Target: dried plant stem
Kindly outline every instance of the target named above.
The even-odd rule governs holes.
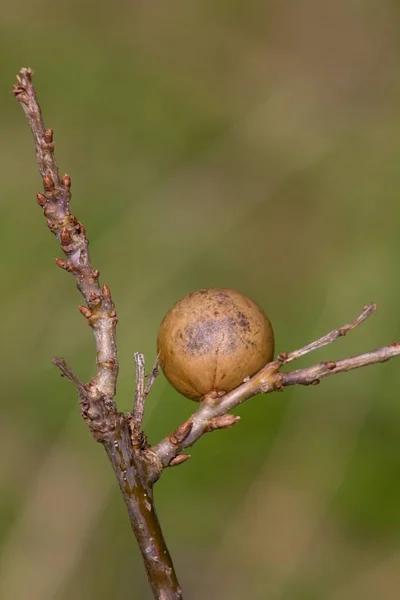
[[[115,334],[117,319],[109,288],[99,284],[99,271],[92,268],[84,226],[70,213],[70,195],[71,180],[68,175],[60,177],[54,153],[53,131],[45,128],[32,80],[32,70],[21,69],[13,90],[27,117],[34,139],[37,160],[45,193],[37,193],[37,199],[47,219],[47,225],[57,238],[67,259],[57,259],[57,265],[74,275],[79,289],[86,302],[86,306],[81,306],[80,311],[93,329],[97,352],[97,374],[87,385],[81,382],[62,359],[53,359],[54,364],[76,385],[79,396],[82,415],[95,439],[103,444],[116,476],[127,507],[132,528],[140,548],[154,597],[159,600],[180,600],[182,596],[173,565],[161,529],[154,506],[152,487],[160,472],[160,466],[154,454],[145,452],[145,437],[141,430],[145,394],[144,383],[144,373],[138,369],[137,397],[134,416],[119,413],[114,401],[118,372],[118,364]]]
[[[143,421],[144,413],[144,407],[145,397],[144,393],[145,389],[145,360],[143,354],[139,353],[135,353],[136,373],[136,379],[135,400],[133,409],[132,416],[137,425],[141,427]]]
[[[362,312],[355,320],[332,331],[315,341],[314,341],[300,349],[288,353],[284,358],[284,363],[286,364],[303,356],[314,350],[319,349],[333,342],[340,337],[344,337],[349,332],[361,324],[377,310],[377,305],[374,303],[365,306]]]

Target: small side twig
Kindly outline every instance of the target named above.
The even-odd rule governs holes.
[[[352,357],[335,361],[323,362],[313,366],[281,374],[282,378],[282,386],[297,385],[311,385],[318,384],[321,379],[327,376],[345,372],[374,364],[385,362],[396,356],[400,355],[400,343],[396,342],[386,346],[382,347],[373,351]]]
[[[136,378],[135,397],[134,406],[132,412],[132,417],[136,424],[140,426],[142,425],[144,415],[145,389],[145,364],[144,355],[137,352],[134,354],[134,358],[136,366]]]
[[[149,375],[148,374],[147,383],[144,392],[144,398],[146,399],[150,392],[155,381],[159,374],[160,370],[158,358],[157,358],[153,367]]]
[[[149,375],[145,376],[145,360],[143,354],[135,352],[134,357],[136,368],[136,378],[135,395],[134,406],[132,412],[132,417],[137,425],[142,426],[144,414],[145,402],[159,373],[159,363],[157,359]],[[147,384],[145,382],[147,377]]]
[[[364,307],[363,311],[361,313],[355,320],[332,331],[317,340],[312,342],[304,347],[286,354],[282,359],[284,364],[286,364],[303,356],[310,352],[321,348],[333,342],[337,339],[344,336],[362,323],[377,310],[377,305],[373,303]]]

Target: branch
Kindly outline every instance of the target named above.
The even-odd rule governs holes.
[[[18,84],[14,86],[14,94],[24,110],[34,138],[37,162],[43,183],[44,193],[37,193],[37,201],[42,208],[49,228],[57,238],[67,259],[56,259],[56,264],[74,275],[78,288],[86,302],[86,306],[80,307],[80,311],[87,319],[94,332],[97,352],[97,373],[91,383],[91,392],[94,397],[114,397],[118,372],[118,363],[115,339],[115,332],[117,321],[115,309],[109,289],[106,285],[101,287],[99,283],[99,270],[92,268],[88,248],[88,242],[84,227],[70,211],[69,205],[71,196],[70,190],[71,182],[69,175],[60,176],[54,153],[53,131],[45,128],[40,109],[32,82],[32,70],[23,68],[17,78]]]
[[[144,399],[150,384],[144,390],[142,380],[138,379],[138,395],[142,397],[137,402],[135,416],[118,413],[114,400],[118,373],[118,364],[115,334],[117,318],[109,287],[99,284],[99,271],[92,267],[88,249],[88,242],[84,227],[69,210],[71,180],[68,175],[60,177],[54,153],[53,131],[45,128],[32,80],[32,70],[23,68],[17,77],[18,84],[14,86],[14,94],[24,110],[34,138],[37,162],[43,183],[44,193],[37,193],[37,201],[42,208],[49,227],[58,240],[67,259],[56,259],[57,265],[74,275],[79,289],[87,304],[79,309],[94,331],[97,354],[97,371],[95,377],[87,384],[82,383],[62,359],[53,359],[53,363],[61,370],[62,374],[74,383],[78,391],[82,415],[95,439],[103,444],[116,476],[127,507],[132,529],[138,542],[155,600],[180,600],[182,596],[172,562],[160,526],[154,506],[152,487],[160,472],[160,465],[155,455],[144,452],[144,435],[141,429]]]
[[[134,406],[132,412],[132,417],[139,428],[141,428],[144,416],[144,410],[145,402],[157,377],[159,373],[159,363],[157,359],[150,373],[147,377],[147,383],[145,384],[146,377],[145,372],[145,360],[143,354],[136,352],[134,356],[136,367],[136,382]]]
[[[266,365],[256,374],[237,388],[219,398],[212,396],[206,396],[195,413],[174,432],[151,448],[165,467],[173,465],[177,457],[188,456],[180,454],[183,450],[193,445],[202,435],[215,429],[229,427],[236,423],[237,417],[226,414],[248,398],[262,392],[267,393],[281,390],[288,385],[307,385],[318,384],[323,377],[348,371],[373,364],[384,362],[395,356],[400,355],[400,343],[393,343],[368,353],[336,361],[323,362],[310,367],[288,372],[281,373],[280,369],[286,364],[314,350],[330,344],[356,327],[366,320],[378,308],[374,303],[363,309],[362,313],[352,322],[332,331],[321,338],[301,348],[290,353],[281,353],[276,360]]]
[[[133,419],[139,427],[141,427],[144,415],[144,409],[145,397],[144,393],[145,389],[145,362],[144,355],[140,353],[136,352],[134,356],[135,361],[136,365],[136,380],[135,399],[132,414]]]
[[[109,288],[99,284],[99,271],[92,267],[88,250],[88,242],[83,225],[71,214],[69,205],[71,181],[68,175],[60,177],[54,154],[53,131],[45,129],[32,81],[32,70],[21,69],[14,92],[26,115],[34,138],[37,160],[45,192],[37,194],[38,203],[42,208],[49,227],[58,240],[67,259],[56,259],[58,266],[73,274],[87,305],[79,308],[93,330],[97,348],[97,369],[95,377],[87,384],[81,382],[61,358],[52,361],[77,388],[82,415],[95,439],[102,443],[116,475],[128,512],[132,529],[139,545],[155,600],[182,600],[181,591],[156,513],[153,498],[153,485],[165,467],[179,465],[190,457],[181,452],[192,445],[205,433],[233,426],[240,418],[228,413],[242,402],[256,394],[282,390],[285,386],[317,384],[324,377],[385,361],[400,354],[400,343],[394,343],[370,352],[337,361],[322,362],[313,366],[288,372],[280,372],[283,366],[342,337],[365,321],[377,308],[375,303],[365,307],[358,318],[303,347],[290,353],[283,353],[234,390],[222,396],[210,393],[201,402],[196,412],[173,432],[153,447],[148,446],[142,426],[146,399],[159,372],[157,361],[145,384],[145,362],[142,354],[135,353],[136,371],[135,403],[131,413],[123,414],[118,412],[114,399],[118,373],[118,364],[115,334],[117,319]]]
[[[323,347],[333,342],[337,339],[344,336],[362,323],[377,310],[377,305],[374,303],[365,306],[361,314],[353,321],[339,328],[333,330],[324,336],[300,349],[290,352],[284,359],[285,364],[297,359],[310,352]]]
[[[158,359],[157,359],[147,379],[147,383],[144,390],[144,399],[146,399],[150,392],[155,381],[159,374],[160,368]]]

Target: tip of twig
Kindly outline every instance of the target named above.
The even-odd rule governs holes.
[[[23,86],[26,82],[23,80],[31,81],[34,73],[33,69],[22,67],[16,77],[19,86]]]
[[[134,358],[136,365],[144,367],[145,363],[144,355],[143,354],[138,352],[134,352]]]
[[[378,309],[378,305],[375,303],[371,303],[368,305],[364,306],[363,311],[364,312],[368,313],[366,314],[371,314],[377,310]]]
[[[61,371],[61,375],[65,377],[75,384],[79,393],[85,393],[86,389],[84,384],[82,383],[71,369],[67,364],[64,359],[56,357],[52,357],[52,363]]]
[[[19,77],[25,77],[30,80],[31,80],[34,73],[34,71],[32,68],[28,67],[29,68],[22,67],[19,72],[19,75],[17,75],[17,79],[18,81]]]

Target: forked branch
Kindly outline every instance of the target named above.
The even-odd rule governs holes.
[[[289,385],[309,385],[318,383],[323,377],[386,361],[400,353],[400,343],[393,343],[368,353],[336,361],[323,362],[313,366],[289,372],[281,372],[282,367],[296,359],[333,342],[364,322],[377,309],[375,304],[368,305],[354,321],[293,352],[283,353],[238,387],[225,395],[208,394],[200,403],[193,415],[163,440],[152,447],[148,445],[142,426],[146,399],[157,376],[159,369],[157,362],[146,381],[144,356],[136,352],[136,385],[134,406],[131,412],[124,414],[118,412],[114,399],[118,373],[118,362],[115,335],[117,318],[109,287],[99,285],[99,272],[91,264],[84,226],[69,212],[71,179],[68,175],[60,177],[54,153],[53,131],[45,129],[32,80],[32,70],[21,69],[13,92],[25,111],[34,139],[37,160],[45,192],[37,194],[38,203],[42,207],[48,226],[58,239],[66,258],[55,260],[58,266],[73,274],[86,305],[79,308],[93,330],[97,348],[97,372],[89,383],[82,383],[62,359],[53,359],[54,364],[75,384],[79,395],[81,412],[95,439],[103,444],[117,478],[122,495],[126,504],[132,528],[139,545],[155,600],[181,600],[182,596],[171,558],[164,540],[153,502],[153,486],[165,467],[179,465],[190,457],[182,451],[194,444],[204,433],[233,426],[240,418],[228,413],[245,400],[257,394],[278,391]]]
[[[336,361],[323,362],[315,365],[290,372],[281,372],[281,368],[288,363],[308,353],[331,343],[344,335],[365,321],[377,308],[376,304],[370,304],[364,308],[361,314],[352,322],[330,332],[321,338],[297,350],[287,353],[281,353],[275,360],[264,367],[256,374],[237,388],[220,398],[211,395],[205,398],[195,413],[173,433],[169,435],[152,448],[165,467],[185,449],[191,446],[204,434],[216,428],[214,424],[219,422],[223,428],[223,417],[245,400],[259,393],[269,393],[275,391],[281,391],[285,386],[294,385],[316,385],[323,377],[348,371],[365,366],[386,361],[395,356],[400,354],[400,343],[393,343],[368,353]],[[233,426],[233,422],[228,422],[225,426]]]

